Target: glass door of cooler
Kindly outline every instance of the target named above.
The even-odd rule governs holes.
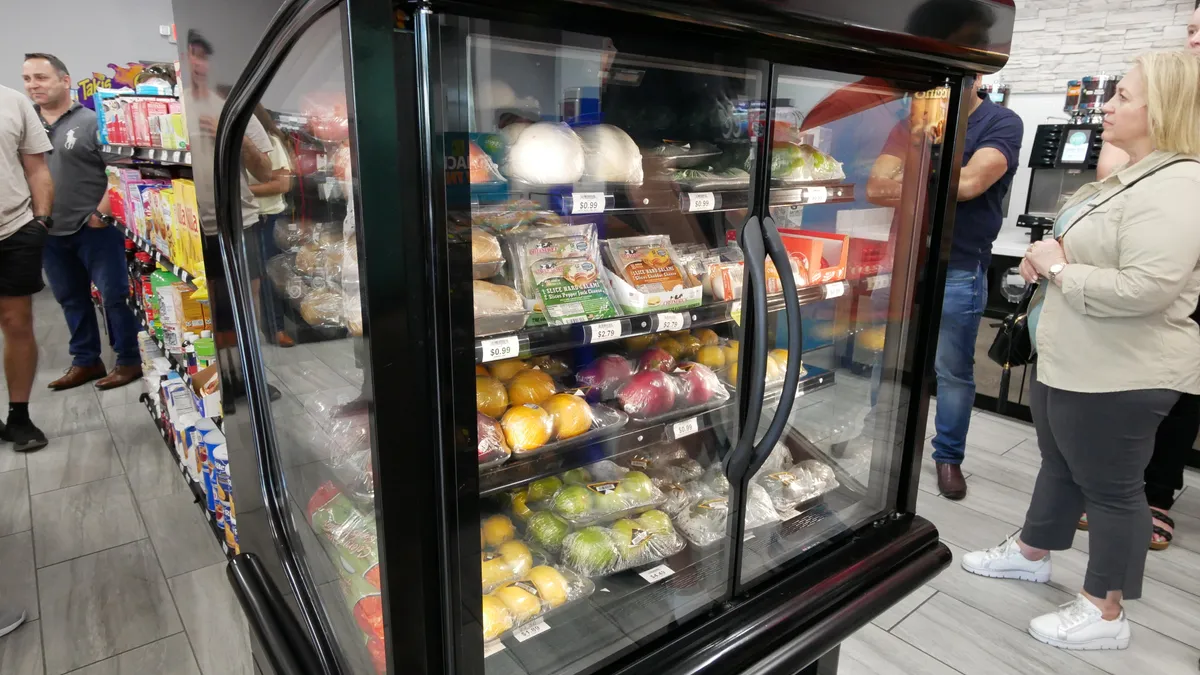
[[[452,388],[461,436],[457,459],[461,576],[460,629],[465,672],[508,673],[592,673],[731,596],[730,485],[722,462],[738,442],[742,252],[735,239],[753,202],[754,142],[765,114],[765,64],[716,51],[664,54],[662,44],[632,38],[443,16],[432,19],[439,44],[433,101],[435,146],[444,149],[445,170],[435,192],[445,218],[434,226],[447,243],[456,363],[474,364],[472,374],[454,370]]]
[[[934,156],[945,132],[949,89],[934,89],[934,82],[908,83],[786,66],[774,67],[769,211],[788,255],[801,303],[801,366],[799,386],[781,436],[771,447],[759,447],[746,477],[747,513],[763,513],[761,526],[750,528],[739,581],[748,587],[808,558],[805,554],[895,510],[912,388],[918,377],[911,370],[911,330],[922,320],[913,304],[914,284],[924,262]],[[757,432],[760,437],[777,414],[783,373],[788,360],[786,323],[781,315],[768,320],[767,398]],[[781,301],[771,300],[769,312],[783,306]]]

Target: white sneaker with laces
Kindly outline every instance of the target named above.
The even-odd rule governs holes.
[[[1031,619],[1028,631],[1031,636],[1042,642],[1058,648],[1070,650],[1124,650],[1130,645],[1130,627],[1123,610],[1117,620],[1104,620],[1100,608],[1079,593],[1071,602],[1061,605],[1057,611]]]
[[[1051,560],[1049,552],[1042,560],[1032,561],[1023,556],[1016,541],[1016,537],[1011,537],[999,546],[981,551],[970,552],[963,555],[961,565],[966,571],[983,576],[993,578],[1016,579],[1040,583],[1047,583],[1051,577]]]

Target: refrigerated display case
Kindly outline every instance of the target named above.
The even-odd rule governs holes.
[[[198,190],[208,171],[212,216],[204,229],[217,313],[240,546],[229,575],[250,620],[259,666],[280,673],[795,673],[835,665],[837,643],[949,564],[935,527],[914,512],[924,425],[971,74],[1003,66],[1013,20],[1012,3],[978,0],[878,3],[472,2],[300,1],[244,4],[246,32],[264,25],[256,47],[207,39],[239,16],[176,3],[188,106],[219,110],[219,124],[194,130]],[[259,218],[242,181],[255,162],[253,118],[284,147],[287,210]],[[295,348],[269,343],[279,322],[305,324]]]

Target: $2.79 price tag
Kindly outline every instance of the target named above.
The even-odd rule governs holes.
[[[670,332],[682,330],[685,326],[685,319],[683,314],[672,312],[662,312],[655,315],[656,319],[656,332]]]
[[[647,583],[653,583],[671,576],[675,573],[671,568],[663,564],[647,570],[638,573]]]
[[[621,337],[623,333],[622,321],[618,320],[594,323],[590,327],[590,343],[595,343],[613,340]]]
[[[571,208],[571,214],[594,214],[603,213],[605,209],[605,194],[602,192],[579,192],[572,193]]]
[[[538,620],[515,629],[512,634],[515,639],[519,642],[523,642],[550,630],[550,626],[542,620]]]
[[[519,337],[510,335],[505,337],[488,339],[482,340],[481,344],[482,348],[482,355],[481,362],[487,362],[500,360],[517,357],[520,351]]]

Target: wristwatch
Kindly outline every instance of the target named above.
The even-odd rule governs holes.
[[[1057,275],[1061,273],[1064,268],[1065,270],[1066,263],[1054,263],[1048,270],[1048,277],[1051,282],[1055,281]]]

